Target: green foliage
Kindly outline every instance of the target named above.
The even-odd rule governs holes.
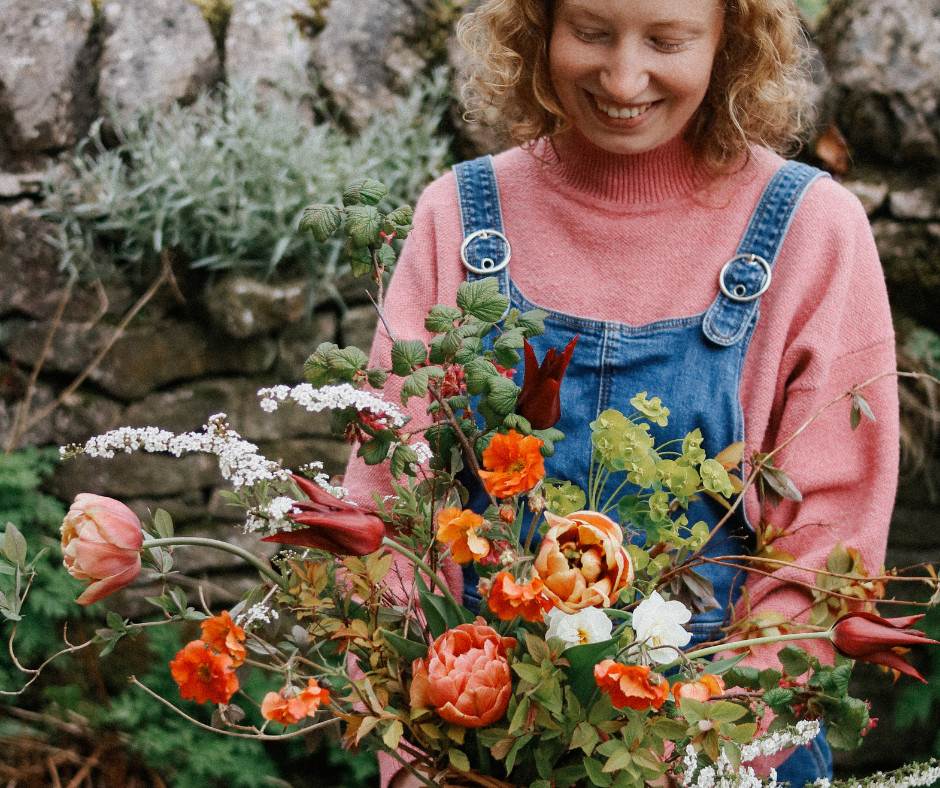
[[[446,104],[447,79],[441,73],[417,85],[395,110],[381,116],[355,137],[325,119],[311,125],[305,114],[308,96],[291,96],[289,101],[263,104],[249,87],[236,85],[200,98],[191,106],[141,114],[117,126],[118,145],[107,148],[99,123],[71,158],[69,172],[51,176],[46,185],[47,212],[58,224],[57,244],[67,269],[102,274],[102,252],[106,252],[119,267],[152,266],[164,250],[177,250],[193,267],[236,270],[264,276],[289,266],[308,271],[319,282],[344,274],[338,241],[324,244],[297,230],[305,207],[313,201],[339,203],[345,185],[363,172],[381,172],[388,194],[380,196],[369,181],[364,188],[366,199],[388,201],[390,210],[416,197],[426,183],[447,165],[448,142],[436,132]],[[327,117],[321,106],[313,107],[318,117]]]
[[[940,649],[933,648],[926,651],[929,658],[929,670],[922,671],[928,683],[924,685],[910,683],[899,691],[895,705],[895,727],[900,731],[916,728],[936,731],[932,747],[932,755],[940,755]],[[918,626],[929,636],[935,639],[940,638],[940,607],[932,607]]]

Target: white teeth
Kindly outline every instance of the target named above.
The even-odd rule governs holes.
[[[646,112],[653,105],[649,103],[634,107],[624,107],[608,104],[604,102],[595,96],[595,100],[599,109],[612,118],[628,119],[638,117]]]

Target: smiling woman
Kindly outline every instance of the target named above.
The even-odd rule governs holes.
[[[557,9],[549,47],[549,65],[551,81],[566,117],[591,143],[610,153],[633,154],[646,152],[676,137],[686,126],[702,102],[710,84],[712,66],[722,34],[723,22],[722,8],[717,2],[689,3],[678,0],[644,0],[626,5],[618,1],[588,2],[584,0],[563,0]]]

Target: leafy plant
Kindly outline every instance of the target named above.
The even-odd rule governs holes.
[[[366,129],[354,137],[328,119],[325,108],[314,102],[313,111],[320,120],[309,122],[309,97],[293,93],[286,101],[260,102],[253,89],[238,84],[201,97],[195,104],[161,113],[145,112],[116,126],[117,146],[108,148],[100,121],[72,156],[68,173],[50,176],[46,183],[47,214],[59,225],[55,242],[65,268],[94,275],[106,272],[103,257],[123,268],[153,265],[166,249],[178,251],[193,267],[247,272],[264,277],[292,265],[322,283],[344,273],[337,244],[319,244],[297,229],[304,207],[312,201],[339,201],[343,185],[360,172],[382,172],[392,207],[411,200],[447,165],[449,140],[438,134],[438,124],[446,106],[447,82],[442,70],[420,84],[392,112],[377,116]]]

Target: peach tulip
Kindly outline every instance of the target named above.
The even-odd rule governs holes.
[[[544,583],[543,593],[563,612],[572,613],[587,607],[610,607],[616,599],[618,593],[632,582],[634,574],[631,559],[623,543],[623,531],[617,523],[599,512],[577,511],[563,518],[550,512],[545,513],[549,526],[535,561],[535,571]]]
[[[65,566],[70,574],[77,579],[92,581],[76,601],[83,605],[91,604],[129,584],[137,577],[141,569],[140,553],[143,541],[143,533],[140,520],[125,504],[111,498],[81,492],[76,497],[63,521],[60,531]]]
[[[507,708],[511,692],[511,674],[506,656],[516,645],[516,639],[503,637],[490,627],[482,624],[462,624],[443,633],[430,647],[427,658],[414,660],[410,698],[411,708],[431,708],[445,721],[462,727],[473,728],[485,727],[502,718]]]

